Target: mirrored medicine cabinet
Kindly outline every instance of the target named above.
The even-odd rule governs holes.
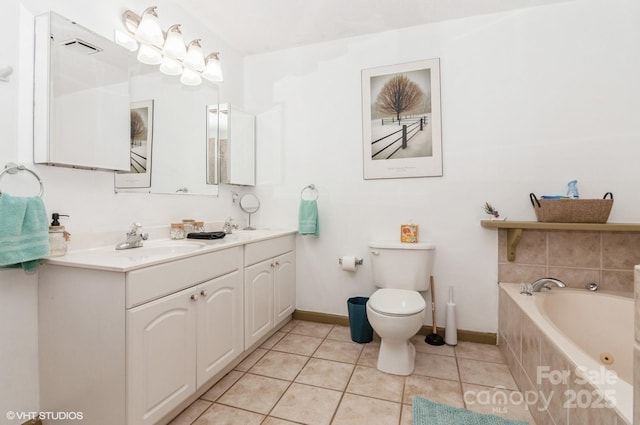
[[[55,165],[94,169],[125,170],[129,167],[128,143],[129,125],[129,80],[128,67],[129,55],[126,50],[107,39],[51,11],[35,18],[34,96],[34,162]]]
[[[155,67],[138,63],[135,54],[51,11],[36,18],[35,84],[34,89],[34,162],[82,168],[125,171],[115,173],[116,191],[183,194],[218,195],[218,183],[255,185],[255,117],[234,106],[219,105],[217,86],[208,82],[196,87],[182,85],[178,78],[162,74]],[[133,137],[132,112],[143,111],[144,137]],[[132,173],[134,161],[141,172]]]
[[[220,103],[219,108],[210,108],[210,114],[218,116],[217,120],[212,119],[210,123],[217,123],[218,128],[211,131],[219,135],[218,150],[219,156],[218,160],[220,169],[219,176],[221,183],[238,185],[255,186],[255,116],[244,111],[234,105]]]

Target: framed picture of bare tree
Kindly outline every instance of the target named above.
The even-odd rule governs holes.
[[[442,176],[442,151],[439,58],[367,69],[362,71],[363,141],[363,169],[364,179],[400,178],[417,177]]]
[[[116,171],[115,182],[116,189],[123,188],[151,188],[151,182],[152,151],[153,133],[153,100],[131,102],[130,121],[131,128],[130,137],[130,171]]]

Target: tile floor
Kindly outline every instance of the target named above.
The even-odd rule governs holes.
[[[378,371],[376,365],[379,342],[360,344],[351,342],[349,327],[292,320],[172,421],[169,425],[285,425],[290,424],[331,425],[411,425],[411,399],[417,395],[439,402],[536,424],[523,403],[519,403],[520,394],[498,347],[461,341],[456,347],[444,346],[437,347],[424,344],[424,336],[417,335],[412,340],[416,347],[416,368],[412,375],[405,377],[386,374]]]

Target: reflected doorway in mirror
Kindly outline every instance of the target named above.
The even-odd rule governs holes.
[[[130,172],[116,172],[116,188],[151,188],[151,182],[152,151],[153,133],[153,100],[131,102],[130,125]]]

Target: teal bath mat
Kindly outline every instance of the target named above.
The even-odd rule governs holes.
[[[523,421],[504,419],[498,416],[476,413],[466,409],[449,406],[444,404],[436,403],[420,397],[414,397],[412,404],[413,425],[528,425],[528,423]]]

